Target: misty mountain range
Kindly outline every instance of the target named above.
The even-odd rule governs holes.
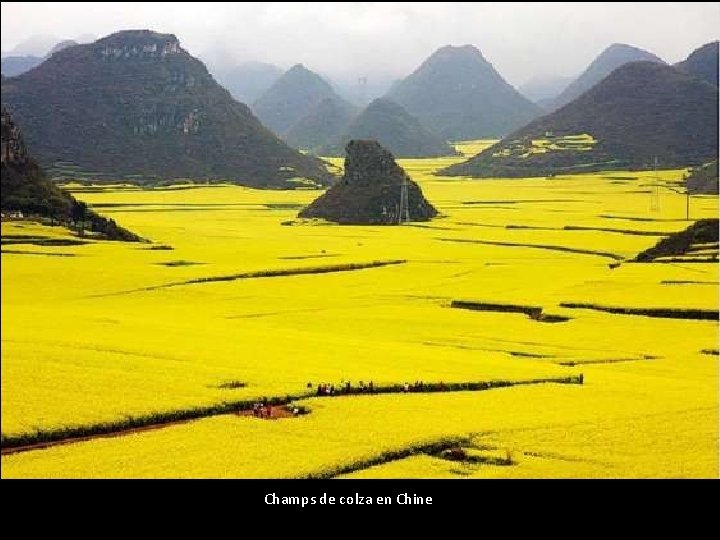
[[[514,89],[474,45],[446,46],[437,50],[407,77],[396,82],[382,98],[360,107],[345,98],[330,81],[300,63],[283,72],[272,64],[244,63],[213,77],[202,62],[185,51],[173,35],[139,30],[118,32],[87,45],[65,40],[53,47],[38,66],[17,76],[3,78],[2,98],[23,130],[40,164],[56,169],[66,167],[92,171],[101,177],[229,179],[238,183],[260,186],[291,187],[298,177],[309,178],[319,186],[331,181],[321,161],[297,151],[337,156],[350,138],[375,138],[399,157],[429,157],[455,154],[446,141],[505,137],[498,146],[448,170],[448,174],[523,176],[589,164],[646,167],[649,154],[664,154],[673,165],[696,164],[714,156],[717,136],[711,108],[717,108],[717,42],[704,45],[673,68],[651,53],[628,45],[614,44],[605,49],[580,76],[561,90],[558,78],[549,85],[560,94],[542,98],[552,114]],[[548,153],[517,161],[513,150],[546,133],[575,134],[589,133],[600,141],[588,152]],[[237,100],[254,98],[251,109]],[[229,93],[216,79],[233,88]]]
[[[303,155],[286,145],[258,121],[247,106],[237,101],[215,81],[202,63],[184,50],[175,36],[143,30],[117,32],[90,44],[71,46],[53,54],[38,67],[16,77],[2,79],[2,100],[25,133],[25,140],[40,164],[50,168],[90,171],[98,178],[129,177],[141,180],[178,179],[230,180],[242,184],[261,186],[292,187],[295,178],[308,178],[319,184],[328,184],[331,177],[318,159]]]
[[[548,74],[535,76],[517,87],[519,93],[545,110],[553,110],[570,101],[607,75],[614,69],[628,62],[646,60],[664,62],[652,53],[630,45],[617,43],[609,46],[594,59],[583,73],[575,76]],[[275,64],[250,60],[234,63],[226,61],[220,62],[214,55],[207,58],[202,54],[198,57],[205,62],[209,71],[237,100],[250,105],[262,95],[287,70]],[[55,36],[41,35],[33,36],[7,51],[2,51],[2,74],[7,77],[16,76],[38,65],[53,52],[54,47],[66,42],[89,43],[97,38],[91,34],[83,34],[71,40],[61,40]],[[402,78],[375,74],[360,74],[354,77],[318,73],[343,99],[359,107],[364,107],[377,97],[385,96]]]

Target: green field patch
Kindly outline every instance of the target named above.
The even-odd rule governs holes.
[[[327,258],[331,258],[341,256],[338,254],[332,254],[323,253],[319,254],[313,254],[293,256],[281,256],[277,258],[283,260],[303,260],[308,259]]]
[[[514,304],[508,304],[492,303],[462,300],[453,300],[450,304],[451,308],[471,310],[474,311],[485,311],[501,313],[521,313],[538,322],[553,323],[567,322],[572,319],[569,317],[543,313],[543,308],[536,306],[526,306]]]
[[[57,238],[33,236],[9,235],[11,236],[3,236],[0,240],[0,245],[26,245],[49,246],[72,246],[85,245],[92,242],[67,238]]]
[[[587,134],[565,135],[558,135],[546,134],[545,138],[529,139],[518,139],[507,142],[504,148],[493,153],[493,157],[501,157],[506,158],[513,157],[526,158],[536,154],[540,154],[574,152],[586,152],[593,149],[597,142],[591,135]]]
[[[296,203],[266,203],[262,205],[269,210],[302,210],[305,206],[304,204]]]
[[[664,280],[660,281],[660,285],[710,285],[717,286],[719,282],[713,281],[706,281],[684,280]]]
[[[544,250],[573,253],[598,256],[612,259],[618,261],[623,261],[624,257],[613,253],[601,251],[576,248],[572,248],[564,246],[537,244],[529,244],[506,242],[463,239],[437,238],[437,240],[448,242],[467,243],[486,245],[490,245],[520,248],[530,248]]]
[[[202,265],[207,263],[202,263],[190,261],[182,260],[174,260],[170,261],[155,263],[154,264],[160,265],[168,267],[185,267],[189,266]]]
[[[622,358],[591,359],[575,360],[565,360],[554,362],[558,365],[565,367],[574,367],[588,365],[609,364],[631,362],[659,359],[659,357],[652,355],[643,355],[638,357]]]
[[[227,282],[245,279],[270,278],[329,273],[354,271],[408,263],[407,260],[388,260],[386,261],[376,261],[365,263],[351,263],[319,267],[298,268],[270,270],[264,270],[219,276],[202,277],[180,282],[173,282],[161,285],[146,287],[113,293],[93,296],[98,297],[119,295],[158,290],[174,287],[217,282]]]
[[[584,309],[600,311],[616,314],[631,315],[636,315],[657,318],[685,319],[698,320],[707,320],[718,321],[720,314],[719,310],[687,308],[637,308],[610,306],[606,306],[589,303],[562,302],[559,306],[570,309]]]
[[[510,204],[542,203],[585,203],[590,201],[578,199],[508,199],[504,200],[494,200],[472,201],[463,201],[462,204],[467,205],[487,205]]]
[[[9,250],[1,249],[0,253],[6,254],[25,255],[39,255],[43,256],[66,257],[77,257],[78,255],[71,253],[44,252],[40,251],[38,252],[34,251],[16,250]]]
[[[611,219],[631,221],[644,222],[662,222],[673,223],[686,222],[686,220],[682,218],[669,218],[651,217],[629,216],[620,216],[614,215],[602,214],[597,217],[605,219]]]
[[[245,382],[234,380],[232,381],[228,381],[218,384],[216,388],[227,389],[235,389],[244,388],[249,385]]]

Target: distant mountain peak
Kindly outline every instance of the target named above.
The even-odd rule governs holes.
[[[634,46],[622,43],[613,43],[604,49],[575,80],[566,87],[551,103],[549,109],[555,110],[571,102],[605,78],[616,69],[630,62],[646,61],[665,64],[663,60],[654,54]]]
[[[436,50],[431,56],[443,55],[452,54],[460,56],[461,55],[465,55],[482,56],[481,52],[476,46],[471,44],[457,45],[450,45],[448,44]]]
[[[479,49],[472,45],[453,46],[449,45],[437,50],[420,65],[412,74],[395,84],[386,96],[403,107],[425,125],[431,127],[448,140],[474,139],[503,135],[522,125],[540,113],[539,107],[523,96],[507,82],[483,56]]]
[[[332,98],[340,101],[344,101],[324,78],[301,64],[295,64],[273,83],[253,104],[253,109],[264,125],[279,135],[283,135],[325,98]]]
[[[306,79],[310,79],[317,83],[331,87],[327,80],[316,72],[310,69],[301,63],[297,63],[283,74],[289,78]]]
[[[459,46],[447,45],[438,49],[429,56],[417,69],[416,73],[431,67],[441,66],[460,62],[467,63],[479,63],[486,64],[488,63],[480,50],[476,46],[469,44]]]
[[[594,62],[601,62],[606,57],[626,54],[631,56],[632,61],[636,61],[635,58],[640,57],[647,61],[653,61],[659,63],[664,63],[666,62],[653,53],[632,45],[623,43],[613,43],[602,51],[595,60]]]
[[[688,57],[683,61],[676,64],[677,68],[687,73],[700,78],[717,87],[719,83],[718,78],[718,68],[720,48],[720,44],[717,40],[708,43],[692,51]]]
[[[79,44],[74,40],[67,39],[59,42],[47,53],[46,57],[48,57],[55,53],[65,49],[69,47]]]
[[[642,49],[625,43],[615,42],[608,46],[603,52],[613,52],[618,50],[627,49],[642,51]]]

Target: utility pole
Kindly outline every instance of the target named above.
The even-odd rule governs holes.
[[[358,78],[358,98],[359,102],[363,107],[366,103],[367,95],[367,88],[368,76],[363,76]]]
[[[654,183],[651,189],[651,195],[650,208],[651,212],[657,212],[660,210],[659,191],[659,180],[657,172],[658,164],[658,159],[655,155],[653,162],[654,179]]]
[[[400,201],[398,215],[398,224],[401,224],[403,221],[408,222],[410,221],[409,211],[408,196],[408,191],[407,178],[403,178],[401,186],[400,195]]]

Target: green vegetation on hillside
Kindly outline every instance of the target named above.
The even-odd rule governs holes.
[[[693,194],[713,194],[717,195],[719,191],[718,166],[718,159],[700,167],[694,168],[686,180],[686,186],[688,191]]]
[[[718,64],[719,58],[720,42],[716,41],[706,44],[695,50],[683,61],[675,65],[677,68],[689,74],[700,78],[717,87],[718,85]]]
[[[502,177],[527,177],[615,169],[639,170],[652,168],[656,156],[661,167],[668,168],[702,164],[716,158],[718,141],[717,125],[718,89],[697,78],[688,75],[672,67],[650,62],[635,62],[621,67],[576,100],[555,112],[534,121],[467,161],[447,168],[441,173],[453,176]],[[543,153],[535,142],[550,137],[563,141],[564,149],[543,147]],[[579,134],[586,134],[596,142],[590,146],[582,142],[572,149],[566,144]]]
[[[630,62],[646,61],[664,64],[663,60],[648,51],[624,44],[615,43],[603,50],[580,76],[572,82],[555,98],[551,101],[548,109],[552,111],[558,109],[574,100],[593,87],[616,69]]]
[[[2,161],[0,167],[0,203],[3,213],[22,215],[24,217],[41,217],[50,219],[50,223],[70,225],[83,235],[85,231],[90,231],[104,238],[113,240],[140,241],[140,237],[118,226],[114,220],[102,217],[89,209],[86,203],[77,201],[72,195],[60,189],[46,178],[45,174],[33,159],[28,156],[21,133],[6,110],[2,108],[1,133]]]
[[[119,32],[87,45],[78,45],[57,52],[35,69],[16,77],[3,79],[2,98],[24,130],[27,141],[41,165],[48,166],[59,161],[72,164],[83,170],[106,174],[118,178],[222,180],[262,187],[288,187],[287,180],[296,177],[312,178],[319,183],[329,183],[331,179],[320,160],[301,154],[278,139],[255,118],[247,106],[237,102],[211,77],[203,64],[182,49],[175,36],[140,30]]]

